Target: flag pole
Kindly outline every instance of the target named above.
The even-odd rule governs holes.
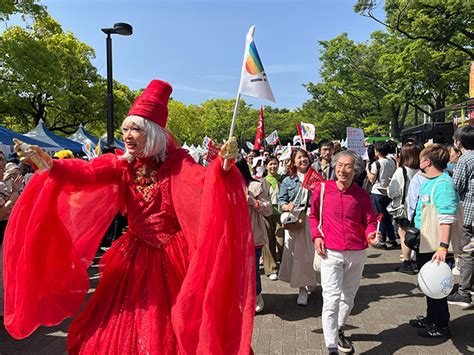
[[[232,121],[229,135],[229,139],[234,135],[235,125],[238,109],[239,101],[240,103],[241,94],[242,93],[238,92],[234,109]]]

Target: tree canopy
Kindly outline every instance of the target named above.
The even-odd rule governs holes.
[[[418,113],[433,116],[432,112],[452,103],[466,99],[468,92],[468,71],[473,52],[472,21],[474,10],[472,1],[390,0],[385,1],[386,20],[377,19],[375,11],[380,2],[373,0],[359,0],[355,7],[356,11],[385,25],[388,31],[375,31],[368,42],[357,43],[349,39],[348,34],[342,34],[331,40],[320,42],[321,79],[319,83],[307,83],[306,87],[312,98],[304,103],[300,112],[303,117],[313,118],[320,135],[329,138],[344,138],[346,126],[357,126],[365,129],[366,134],[398,136],[405,127],[415,121]],[[433,117],[433,120],[444,120],[442,116]]]
[[[18,13],[23,16],[42,16],[46,14],[44,6],[40,5],[37,0],[2,0],[0,3],[0,21],[8,20],[10,16]]]

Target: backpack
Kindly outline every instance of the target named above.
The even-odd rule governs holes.
[[[373,183],[371,183],[368,177],[368,175],[365,177],[362,185],[362,188],[366,190],[370,195],[373,185],[379,178],[380,170],[380,163],[377,159],[375,162],[377,168],[377,172],[376,177]],[[370,168],[370,165],[369,166]]]

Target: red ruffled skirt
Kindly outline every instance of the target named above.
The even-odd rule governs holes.
[[[179,350],[171,321],[171,310],[184,280],[189,263],[189,253],[188,246],[183,234],[179,232],[166,244],[148,242],[127,232],[119,238],[102,258],[100,264],[101,277],[97,289],[70,327],[67,342],[67,350],[71,354],[178,354]]]

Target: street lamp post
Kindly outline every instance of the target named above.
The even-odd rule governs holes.
[[[112,57],[112,41],[111,34],[127,35],[126,36],[133,34],[133,29],[131,25],[126,23],[115,23],[113,28],[104,28],[100,29],[106,34],[106,47],[107,69],[107,94],[106,98],[107,116],[107,144],[110,148],[114,146],[114,110],[113,87]]]

